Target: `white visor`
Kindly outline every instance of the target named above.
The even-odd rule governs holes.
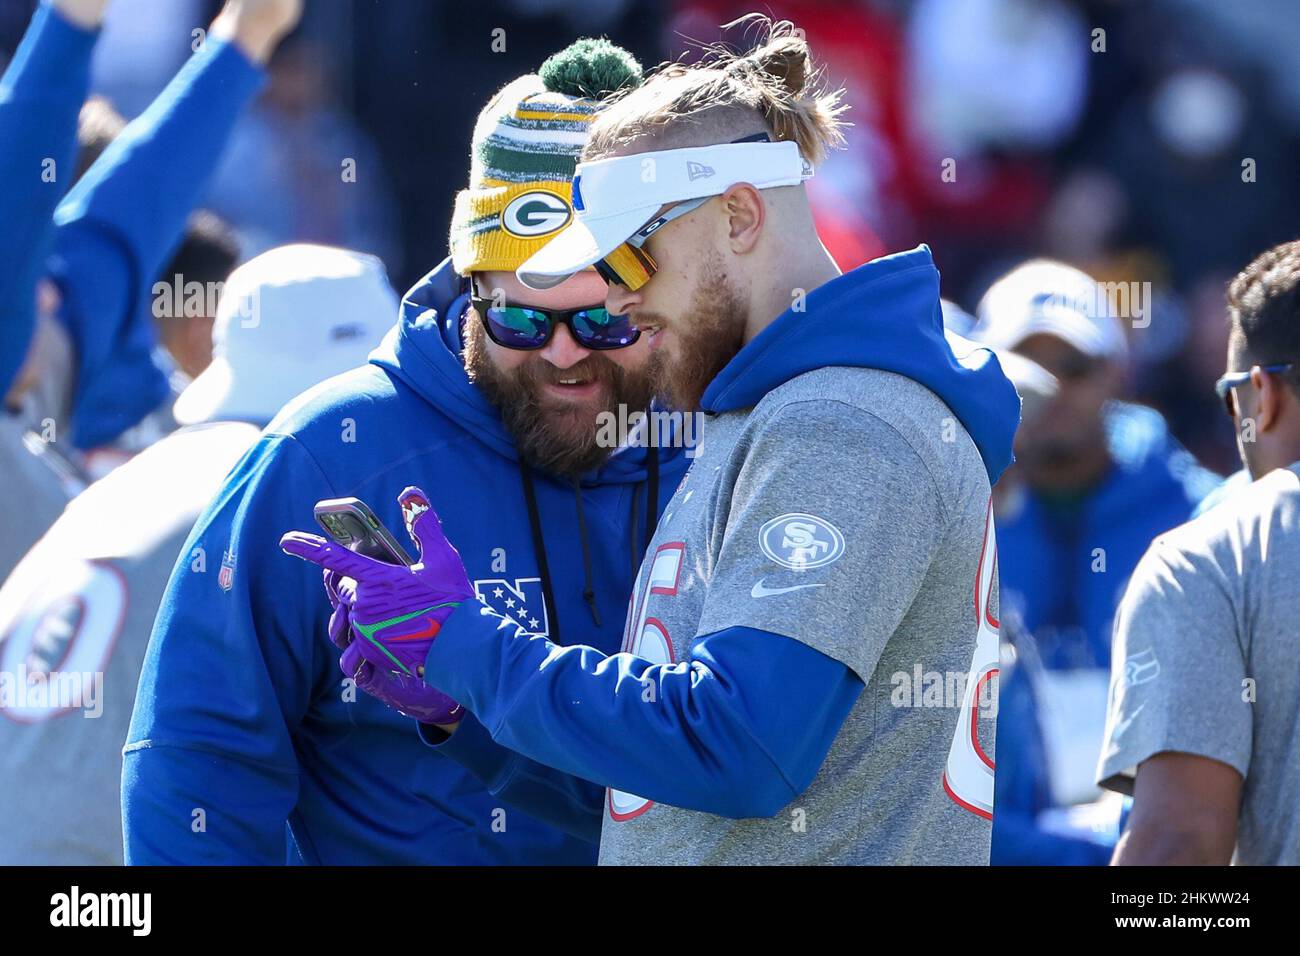
[[[577,165],[573,181],[574,219],[522,265],[516,273],[522,284],[535,289],[550,288],[607,256],[649,222],[662,206],[675,202],[719,195],[737,183],[747,183],[758,189],[797,185],[814,175],[811,164],[800,155],[796,142],[787,141],[736,143],[637,153]]]

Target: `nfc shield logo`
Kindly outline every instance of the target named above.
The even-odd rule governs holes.
[[[503,578],[475,579],[473,583],[477,598],[501,616],[509,619],[530,636],[549,637],[549,621],[540,577],[516,578],[513,583]]]
[[[763,552],[769,559],[786,568],[797,571],[809,570],[829,565],[841,557],[845,549],[844,537],[836,527],[820,517],[804,513],[790,513],[775,518],[765,523],[760,530],[760,545]]]
[[[563,228],[572,217],[572,211],[568,202],[558,194],[547,190],[532,190],[518,196],[503,209],[500,217],[502,228],[511,235],[524,238],[533,238],[550,234]]]

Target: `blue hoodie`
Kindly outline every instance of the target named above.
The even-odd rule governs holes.
[[[409,483],[424,488],[485,601],[529,627],[561,642],[616,650],[636,566],[659,513],[686,469],[681,451],[625,448],[576,486],[541,473],[531,474],[543,542],[534,541],[516,448],[497,411],[468,379],[458,352],[467,297],[448,259],[406,295],[399,322],[365,366],[323,383],[289,404],[232,472],[223,490],[199,519],[178,561],[155,624],[125,751],[122,800],[128,863],[283,863],[287,820],[300,858],[307,863],[489,864],[587,864],[596,859],[590,831],[567,832],[515,810],[452,760],[432,758],[407,718],[344,684],[326,631],[329,609],[318,567],[284,556],[277,543],[287,529],[314,529],[313,505],[324,497],[355,496],[367,502],[390,528],[403,527],[396,496]],[[555,603],[546,607],[539,553],[544,547]],[[192,555],[199,546],[211,559],[206,574],[192,571]],[[194,807],[206,808],[206,833],[190,832]]]
[[[106,444],[154,410],[170,392],[166,373],[154,361],[157,338],[149,311],[153,282],[182,238],[186,222],[212,172],[240,112],[264,83],[265,73],[233,44],[209,38],[146,111],[129,125],[54,209],[73,172],[77,114],[86,95],[90,57],[97,34],[74,27],[44,3],[38,10],[14,64],[0,85],[0,171],[6,184],[0,202],[0,261],[7,263],[0,294],[0,391],[8,388],[25,356],[35,323],[34,287],[41,273],[56,282],[62,297],[58,317],[70,335],[76,354],[72,416],[72,443],[83,450]],[[56,162],[47,170],[45,157]]]
[[[1054,503],[1031,491],[1017,491],[1007,498],[996,515],[1003,605],[1018,614],[1037,641],[1047,667],[1109,667],[1111,620],[1131,572],[1155,536],[1188,520],[1196,506],[1222,479],[1205,469],[1169,433],[1163,417],[1152,408],[1115,402],[1105,411],[1105,425],[1113,465],[1098,487],[1073,501]]]
[[[675,806],[737,818],[772,815],[811,781],[863,684],[847,667],[801,643],[756,628],[734,627],[695,639],[687,662],[659,665],[627,653],[612,655],[597,648],[558,648],[508,625],[498,616],[466,604],[448,619],[426,659],[426,678],[456,696],[474,714],[450,738],[425,727],[426,740],[438,750],[472,766],[481,780],[527,780],[539,814],[586,819],[593,829],[600,823],[600,792],[580,805],[584,792],[573,788],[571,802],[563,806],[565,772]],[[751,408],[770,391],[802,373],[825,366],[876,368],[907,375],[936,393],[963,423],[981,454],[992,483],[1010,462],[1012,441],[1019,417],[1019,397],[989,350],[962,346],[956,353],[944,335],[939,298],[939,275],[925,247],[873,261],[810,292],[803,312],[786,311],[743,348],[707,387],[702,404],[708,414]],[[781,674],[780,706],[749,708],[735,703],[763,699],[774,671]],[[658,694],[644,695],[646,681],[658,685]]]

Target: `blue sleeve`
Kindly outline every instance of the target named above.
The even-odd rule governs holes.
[[[77,118],[88,91],[91,54],[98,34],[76,28],[43,3],[37,10],[19,48],[0,81],[0,197],[0,331],[0,396],[8,392],[28,352],[35,324],[35,290],[53,235],[52,214],[75,165]]]
[[[844,665],[790,638],[739,626],[695,639],[685,662],[657,665],[628,653],[607,656],[588,646],[560,647],[541,637],[531,637],[481,604],[466,604],[449,618],[427,656],[425,679],[464,704],[488,728],[493,739],[527,758],[601,785],[631,792],[655,801],[734,818],[771,817],[809,786],[864,684]]]
[[[468,714],[450,737],[436,727],[420,725],[421,738],[439,753],[457,762],[474,776],[489,792],[515,807],[571,835],[595,844],[599,844],[604,794],[604,787],[528,759],[493,741],[486,729],[472,714]]]
[[[62,317],[77,348],[78,364],[73,408],[74,444],[84,449],[108,442],[157,406],[167,394],[167,377],[152,359],[157,340],[148,303],[154,282],[183,237],[185,225],[212,173],[239,114],[261,86],[265,73],[232,44],[210,38],[144,113],[128,125],[55,210],[55,249],[48,266],[63,295]]]
[[[332,686],[332,663],[324,654],[329,607],[317,569],[307,563],[285,561],[277,543],[284,527],[311,527],[313,502],[336,494],[307,452],[290,437],[267,435],[235,466],[218,496],[199,519],[179,557],[160,608],[145,659],[124,755],[122,801],[126,862],[133,864],[283,864],[286,858],[285,825],[298,800],[299,767],[293,741],[315,696]],[[203,548],[204,564],[196,569],[195,548]]]

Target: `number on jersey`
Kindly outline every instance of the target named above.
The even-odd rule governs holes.
[[[654,595],[672,596],[677,594],[679,576],[684,563],[685,545],[682,541],[662,544],[656,551],[650,565],[650,571],[644,584],[638,579],[637,588],[624,637],[623,650],[656,664],[666,664],[675,662],[671,638],[663,622],[649,615],[649,596]],[[632,794],[610,789],[608,793],[608,810],[612,819],[622,822],[641,815],[653,806],[653,802]]]
[[[984,540],[975,583],[975,609],[978,625],[976,646],[967,679],[964,699],[947,760],[943,783],[946,792],[958,805],[987,819],[992,819],[994,790],[994,763],[981,747],[978,734],[980,697],[989,693],[991,683],[999,673],[999,623],[992,613],[993,589],[996,585],[997,555],[995,528],[991,501],[987,512]]]

